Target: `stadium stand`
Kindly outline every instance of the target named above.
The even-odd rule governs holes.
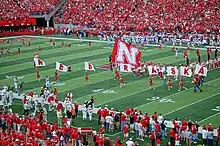
[[[42,0],[27,0],[29,1],[23,0],[3,0],[1,1],[0,10],[0,20],[24,20],[28,19],[30,15],[40,15],[45,14],[52,6],[53,8],[58,1],[59,0],[46,0],[48,1]]]
[[[148,1],[134,0],[125,1],[127,0],[108,0],[110,1],[86,0],[83,1],[79,0],[69,0],[67,5],[65,6],[63,16],[62,18],[58,17],[56,19],[56,23],[63,23],[67,24],[71,22],[72,24],[77,25],[90,26],[98,29],[105,30],[131,30],[142,31],[150,27],[154,28],[156,30],[166,30],[171,32],[178,30],[184,32],[189,32],[197,30],[197,32],[212,31],[218,30],[220,27],[219,21],[220,13],[219,9],[220,3],[219,1],[212,0],[208,1],[186,1],[182,0],[180,1],[170,0],[166,1],[162,0],[152,0]]]

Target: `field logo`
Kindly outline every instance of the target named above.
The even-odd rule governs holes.
[[[135,46],[120,40],[121,39],[116,39],[114,45],[112,52],[112,62],[115,63],[126,64],[130,64],[130,65],[135,67],[135,68],[140,66],[140,63],[141,53],[137,47]]]
[[[117,93],[113,90],[107,90],[100,88],[102,89],[93,90],[94,93],[98,93],[109,94],[115,94]]]
[[[216,106],[216,108],[211,110],[215,111],[220,112],[220,106]]]
[[[171,100],[173,99],[168,98],[154,97],[150,97],[152,98],[147,98],[147,100],[152,102],[157,101],[161,103],[175,103],[175,101]]]
[[[192,75],[192,70],[190,68],[181,66],[180,69],[180,76],[189,77],[193,76]]]

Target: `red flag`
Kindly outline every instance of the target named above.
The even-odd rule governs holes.
[[[112,62],[114,63],[118,63],[129,64],[135,67],[139,67],[140,65],[141,52],[139,50],[135,45],[132,45],[123,41],[119,39],[116,39],[114,45],[114,47],[112,51]]]

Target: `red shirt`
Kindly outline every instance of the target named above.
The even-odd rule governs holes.
[[[74,105],[75,109],[78,109],[79,106],[76,102]]]
[[[125,122],[126,121],[126,117],[123,113],[121,116],[121,122]]]
[[[174,130],[171,129],[170,132],[170,137],[175,137],[175,133]]]
[[[101,110],[100,108],[97,112],[98,115],[101,116]]]
[[[150,138],[151,140],[155,140],[156,138],[155,134],[153,133],[155,132],[151,132],[150,134]]]
[[[104,134],[105,131],[103,127],[101,127],[99,131],[100,134]]]
[[[68,127],[64,126],[63,128],[63,132],[64,134],[68,134],[70,130]]]
[[[192,128],[192,134],[196,134],[197,130],[196,125],[193,125]]]
[[[155,126],[156,132],[160,132],[160,124],[158,122]]]
[[[146,119],[142,119],[141,122],[143,128],[146,128],[147,126],[147,120]]]
[[[46,130],[47,128],[47,124],[48,123],[44,122],[42,124],[42,130]]]
[[[127,114],[125,115],[130,115],[131,113],[131,112],[130,108],[127,108],[125,113]]]
[[[182,125],[181,130],[181,131],[185,131],[187,128],[187,126],[186,125]]]
[[[71,138],[73,139],[77,139],[78,135],[78,130],[76,129],[72,129],[71,134]]]
[[[129,131],[128,125],[126,125],[123,127],[124,133],[128,133]]]

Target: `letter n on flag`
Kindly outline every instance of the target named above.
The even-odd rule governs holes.
[[[57,62],[56,63],[56,70],[63,72],[67,72],[68,71],[68,67],[65,65],[61,63]]]
[[[135,68],[140,67],[141,62],[140,64],[141,53],[137,47],[128,43],[125,42],[119,39],[116,39],[114,45],[112,52],[112,62],[115,63],[129,64],[135,67]]]
[[[95,72],[95,69],[93,65],[91,64],[93,63],[88,62],[84,62],[85,68],[85,70],[94,70]]]
[[[207,68],[197,64],[195,68],[195,74],[202,76],[207,76],[207,71],[208,73]]]

